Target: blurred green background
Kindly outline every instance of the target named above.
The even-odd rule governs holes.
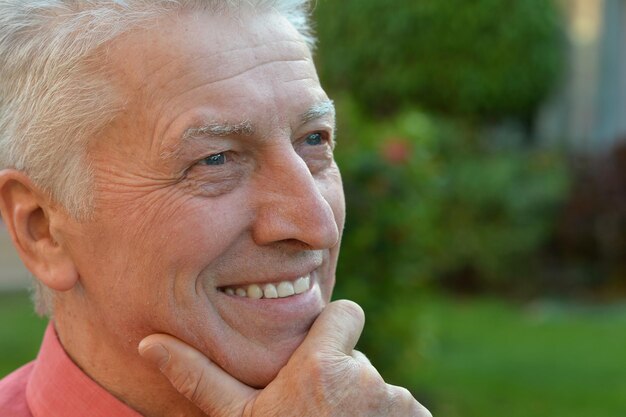
[[[406,386],[438,417],[518,416],[523,417],[613,417],[626,414],[626,194],[626,2],[622,0],[449,0],[443,1],[319,0],[314,13],[320,44],[316,53],[320,76],[338,109],[338,144],[335,152],[343,173],[348,209],[335,298],[352,298],[364,307],[368,321],[359,348],[367,354],[388,382]],[[4,237],[0,244],[0,281],[7,290],[0,292],[0,376],[35,356],[45,322],[34,317],[17,276],[24,276]]]

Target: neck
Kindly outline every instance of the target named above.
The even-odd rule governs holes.
[[[67,354],[82,371],[119,400],[146,417],[208,417],[174,389],[166,378],[138,355],[137,350],[138,340],[123,338],[119,332],[111,332],[107,325],[83,318],[77,319],[81,315],[69,314],[59,305],[55,310],[55,326],[60,341]]]

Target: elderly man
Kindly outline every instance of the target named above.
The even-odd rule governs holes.
[[[312,43],[305,0],[0,0],[0,168],[0,209],[20,258],[38,280],[38,307],[52,318],[37,359],[0,381],[0,417],[113,416],[430,416],[404,389],[387,385],[363,355],[353,350],[364,323],[361,309],[348,301],[329,303],[344,220],[344,202],[340,175],[333,158],[334,109],[317,78],[310,52]]]

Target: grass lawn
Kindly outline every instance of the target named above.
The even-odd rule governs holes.
[[[424,305],[426,333],[429,341],[423,354],[424,359],[421,367],[415,371],[416,386],[436,417],[607,417],[626,416],[626,306],[586,307],[547,303],[523,307],[513,307],[498,301],[480,299],[455,303],[448,299],[434,299]]]
[[[626,416],[626,307],[585,307],[554,304],[538,304],[528,307],[514,307],[498,301],[482,299],[458,302],[443,298],[429,298],[423,305],[422,327],[426,341],[420,354],[422,360],[414,375],[418,398],[429,406],[436,417],[613,417]],[[26,293],[0,294],[0,377],[35,357],[46,322],[33,315]]]
[[[0,292],[0,377],[4,376],[23,364],[32,360],[36,357],[47,321],[37,316],[34,312],[27,292]]]

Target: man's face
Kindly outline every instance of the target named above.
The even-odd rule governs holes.
[[[126,110],[88,151],[95,174],[96,211],[93,220],[74,224],[65,238],[81,276],[80,302],[81,320],[88,320],[98,333],[120,345],[120,352],[135,354],[138,340],[156,331],[172,334],[202,351],[235,377],[251,385],[264,385],[273,378],[305,336],[311,324],[330,299],[344,218],[344,200],[340,175],[332,156],[334,115],[318,80],[308,48],[284,18],[271,14],[255,17],[239,16],[237,21],[197,14],[163,19],[156,28],[130,33],[114,43],[108,51],[114,71],[110,80],[126,98]],[[278,287],[279,298],[258,298],[260,290],[267,290],[263,296],[275,297],[267,283]],[[285,296],[293,285],[300,294]]]

